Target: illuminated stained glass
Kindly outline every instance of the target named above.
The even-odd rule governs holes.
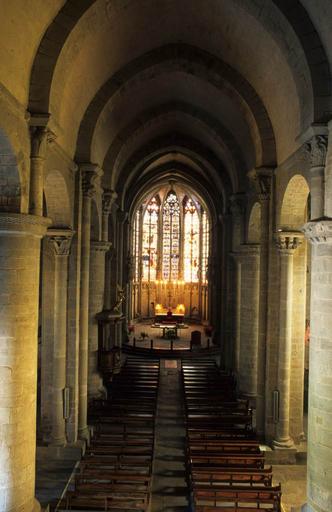
[[[199,246],[200,220],[196,207],[193,201],[187,198],[184,205],[184,278],[185,282],[199,282],[199,258],[200,250]]]
[[[142,248],[142,277],[143,281],[155,281],[157,268],[158,238],[158,230],[159,208],[158,200],[154,196],[147,206],[143,219]]]
[[[209,245],[209,222],[208,217],[206,211],[203,210],[202,215],[202,284],[206,284],[208,280],[207,277],[208,267]]]
[[[174,191],[170,191],[166,198],[163,208],[163,257],[162,274],[164,280],[177,280],[179,276],[180,239],[180,209],[179,202]]]
[[[141,214],[140,210],[137,210],[135,217],[133,235],[133,245],[134,267],[134,281],[137,282],[139,281],[139,267],[140,263],[139,244],[139,234],[140,220]]]

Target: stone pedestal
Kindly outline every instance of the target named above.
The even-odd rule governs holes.
[[[39,286],[40,240],[45,233],[49,220],[43,218],[29,215],[0,213],[0,385],[0,425],[1,433],[0,456],[0,512],[31,512],[40,508],[34,499],[35,483],[36,417],[37,355],[37,330]]]
[[[90,277],[89,300],[89,356],[88,395],[89,399],[100,397],[104,392],[102,378],[98,370],[98,323],[95,316],[102,311],[104,303],[105,275],[105,254],[110,248],[110,242],[92,241],[90,255]]]
[[[53,313],[54,319],[54,336],[52,342],[52,372],[53,382],[51,412],[52,410],[51,439],[51,444],[58,446],[62,446],[66,444],[66,440],[64,410],[64,389],[66,386],[66,361],[67,339],[67,295],[68,273],[68,259],[73,232],[69,229],[65,230],[50,229],[47,234],[51,248],[54,254],[54,309]]]
[[[240,246],[241,258],[241,308],[240,337],[239,376],[239,386],[241,393],[251,398],[256,399],[257,393],[257,362],[258,340],[258,323],[259,301],[259,276],[260,244],[244,244]]]
[[[309,375],[308,442],[308,480],[307,486],[308,510],[316,512],[330,512],[332,508],[332,416],[331,412],[332,394],[332,343],[331,339],[332,327],[332,219],[323,219],[307,223],[304,227],[305,236],[309,239],[312,244],[311,309]]]
[[[279,232],[276,237],[276,241],[280,256],[280,287],[279,310],[279,328],[278,351],[278,383],[277,383],[279,394],[279,415],[278,422],[276,426],[276,436],[273,442],[274,448],[279,449],[291,448],[294,444],[289,432],[289,420],[291,367],[292,337],[293,273],[293,255],[303,238],[302,233],[292,232]]]

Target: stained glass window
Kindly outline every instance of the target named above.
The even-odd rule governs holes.
[[[143,281],[155,281],[156,277],[157,264],[158,242],[158,230],[159,208],[159,203],[157,197],[153,197],[147,206],[143,217],[142,262],[142,277]]]
[[[191,283],[199,281],[199,258],[200,250],[199,246],[200,224],[199,216],[195,205],[192,199],[186,198],[184,205],[184,280]]]
[[[133,245],[134,267],[134,281],[137,282],[139,281],[139,274],[140,268],[139,270],[140,261],[139,246],[140,224],[141,212],[139,208],[136,213],[134,222],[133,239]]]
[[[209,222],[207,214],[205,210],[203,210],[202,213],[202,284],[206,284],[208,280],[207,277],[208,267],[209,245]]]
[[[180,237],[180,208],[178,199],[174,191],[170,191],[167,196],[163,208],[163,257],[162,274],[164,280],[178,280],[179,276]]]

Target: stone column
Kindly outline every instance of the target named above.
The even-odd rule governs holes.
[[[41,216],[43,215],[43,202],[44,180],[44,169],[46,154],[47,144],[53,140],[54,140],[55,136],[47,127],[49,120],[49,114],[31,116],[30,122],[31,142],[30,167],[30,180],[29,203],[29,212],[34,215]]]
[[[293,254],[302,241],[303,237],[302,233],[285,231],[277,233],[276,242],[280,256],[280,284],[279,307],[279,328],[278,351],[278,379],[277,388],[279,392],[279,415],[278,422],[276,426],[276,437],[273,443],[274,448],[290,448],[294,445],[289,432],[289,423],[291,364],[292,341],[293,291]]]
[[[90,258],[90,241],[91,219],[91,201],[94,194],[96,181],[100,173],[97,166],[91,164],[87,164],[81,167],[82,177],[82,190],[83,194],[82,205],[82,222],[81,245],[81,270],[80,303],[80,328],[79,369],[79,398],[78,431],[79,437],[83,439],[88,438],[89,433],[87,422],[87,396],[88,374],[88,349],[89,327],[89,280]]]
[[[125,255],[124,250],[124,238],[125,224],[128,217],[128,213],[122,210],[117,210],[118,229],[118,233],[117,256],[117,273],[118,279],[117,284],[119,289],[123,289],[124,285],[124,274],[123,276]],[[116,335],[115,333],[116,338],[115,341],[116,345],[121,347],[122,343],[122,322],[118,322],[115,327]],[[120,312],[123,313],[123,302],[120,307]],[[128,297],[124,298],[127,302]]]
[[[237,375],[239,374],[240,354],[240,340],[241,308],[241,257],[237,250],[238,246],[243,242],[244,234],[244,228],[243,217],[245,210],[245,204],[246,198],[245,194],[235,194],[230,197],[230,210],[232,214],[232,251],[230,255],[233,260],[233,273],[232,294],[233,296],[231,316],[232,314],[231,337],[233,345],[232,358],[232,366]]]
[[[239,382],[239,386],[241,393],[256,400],[257,392],[258,337],[259,295],[259,287],[260,249],[260,244],[244,244],[239,247],[241,262],[241,309],[240,332]]]
[[[89,298],[89,345],[88,378],[88,399],[100,397],[104,391],[102,378],[98,370],[98,324],[95,316],[102,311],[104,303],[105,277],[105,254],[110,248],[111,243],[102,241],[91,241],[90,260],[90,275]]]
[[[68,276],[68,259],[73,232],[69,229],[49,229],[47,235],[50,245],[53,251],[55,260],[54,275],[54,312],[53,310],[54,325],[52,349],[53,355],[51,362],[52,366],[52,401],[51,412],[52,416],[51,423],[51,444],[62,446],[66,444],[65,422],[64,415],[64,403],[63,398],[66,385],[66,361],[67,339],[67,298]]]
[[[308,510],[318,512],[330,512],[332,508],[332,471],[331,467],[332,453],[332,432],[331,409],[332,385],[332,343],[331,339],[332,327],[332,219],[325,219],[310,222],[305,225],[303,231],[312,244],[311,308],[310,329],[309,398],[308,419],[308,463],[307,486]]]
[[[238,253],[235,252],[230,254],[233,258],[234,272],[234,289],[233,318],[233,338],[234,342],[233,359],[233,368],[237,376],[240,368],[240,354],[241,332],[241,259]]]
[[[105,189],[103,194],[102,201],[102,240],[108,243],[109,239],[109,216],[111,212],[112,208],[114,202],[117,197],[117,193],[113,190],[109,189]]]
[[[31,215],[0,213],[0,384],[0,428],[1,432],[0,455],[0,512],[31,512],[41,509],[34,498],[35,486],[36,413],[37,361],[37,343],[40,255],[40,239],[45,234],[48,223],[47,219]]]

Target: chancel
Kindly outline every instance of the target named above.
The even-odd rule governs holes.
[[[331,512],[332,508],[332,313],[332,1],[326,0],[34,0],[1,0],[0,55],[0,512],[77,511],[167,512],[192,509],[196,512],[246,511]]]

